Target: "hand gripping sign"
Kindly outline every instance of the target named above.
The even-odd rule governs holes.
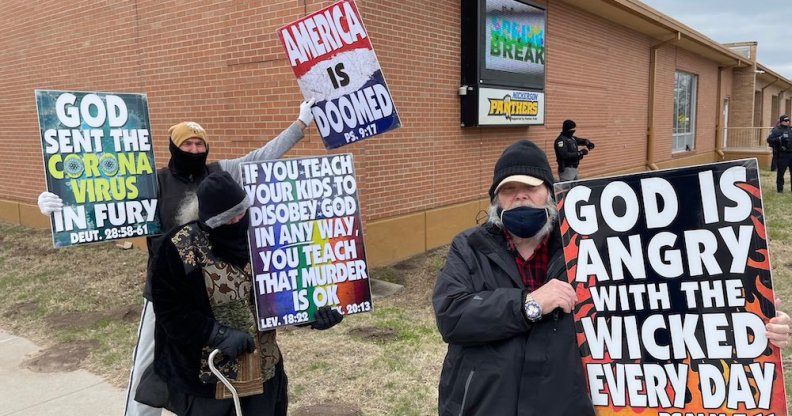
[[[354,1],[343,0],[279,29],[279,36],[304,97],[317,99],[312,110],[315,122],[327,149],[337,148],[352,143],[401,127],[401,122],[374,51]]]
[[[645,415],[786,415],[785,391],[779,349],[768,342],[764,326],[775,314],[774,299],[757,163],[752,159],[600,179],[559,183],[555,186],[568,278],[579,296],[574,315],[587,384],[598,415],[640,414]]]

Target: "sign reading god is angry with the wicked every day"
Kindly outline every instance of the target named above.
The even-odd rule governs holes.
[[[315,320],[316,309],[325,306],[333,307],[344,315],[372,311],[372,305],[352,154],[330,156],[246,163],[241,168],[244,187],[251,201],[249,241],[258,326],[261,330],[287,325],[301,324]]]
[[[280,28],[278,32],[287,54],[288,60],[295,74],[304,97],[315,98],[316,102],[312,109],[315,122],[326,148],[332,149],[362,140],[401,127],[401,122],[368,35],[354,1],[344,0]]]
[[[784,381],[779,349],[767,340],[765,324],[776,314],[757,162],[752,159],[608,178],[568,182],[555,185],[569,280],[579,296],[575,311],[580,348],[591,398],[599,415],[636,414],[658,416],[716,415],[732,416],[787,415]]]
[[[53,213],[51,222],[54,247],[60,247],[158,234],[161,226],[156,215],[158,193],[146,95],[35,90],[47,189],[61,198],[64,204],[62,211]]]

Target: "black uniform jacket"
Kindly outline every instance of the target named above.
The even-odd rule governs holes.
[[[439,388],[439,415],[552,416],[556,415],[587,416],[595,414],[587,392],[572,316],[561,312],[547,314],[538,322],[530,324],[523,315],[522,293],[524,289],[513,254],[508,251],[503,232],[496,227],[487,225],[467,230],[454,238],[446,263],[438,277],[433,296],[433,304],[440,333],[449,346],[442,370]],[[550,241],[550,262],[548,275],[557,278],[565,276],[559,231],[556,226]]]
[[[792,153],[792,128],[787,126],[777,126],[772,129],[767,139],[769,146],[773,148],[773,149],[782,153]]]
[[[578,167],[580,162],[583,157],[578,150],[578,146],[585,145],[587,140],[581,139],[571,135],[567,136],[563,133],[556,138],[554,144],[554,148],[559,170],[561,170],[567,167]]]

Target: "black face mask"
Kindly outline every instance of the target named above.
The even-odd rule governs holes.
[[[505,210],[498,208],[497,212],[503,223],[505,229],[517,237],[522,238],[529,238],[535,236],[547,222],[548,216],[547,209],[543,208],[523,207],[516,207],[516,208]]]
[[[219,226],[213,229],[207,229],[208,238],[212,245],[212,252],[221,258],[243,269],[249,261],[249,252],[247,234],[250,222],[249,210],[240,221],[234,224],[227,224]]]
[[[174,174],[186,176],[195,175],[204,173],[206,168],[206,161],[209,153],[208,146],[206,152],[195,154],[183,151],[176,146],[173,142],[169,140],[169,150],[171,154],[171,158],[169,162],[169,167]]]

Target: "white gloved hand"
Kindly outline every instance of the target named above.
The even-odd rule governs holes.
[[[40,194],[38,198],[38,206],[42,214],[50,216],[54,212],[60,212],[63,206],[63,202],[61,198],[57,195],[53,193],[45,191]]]
[[[312,98],[302,102],[300,105],[298,120],[305,124],[306,127],[312,123],[314,118],[311,109],[316,99]]]

